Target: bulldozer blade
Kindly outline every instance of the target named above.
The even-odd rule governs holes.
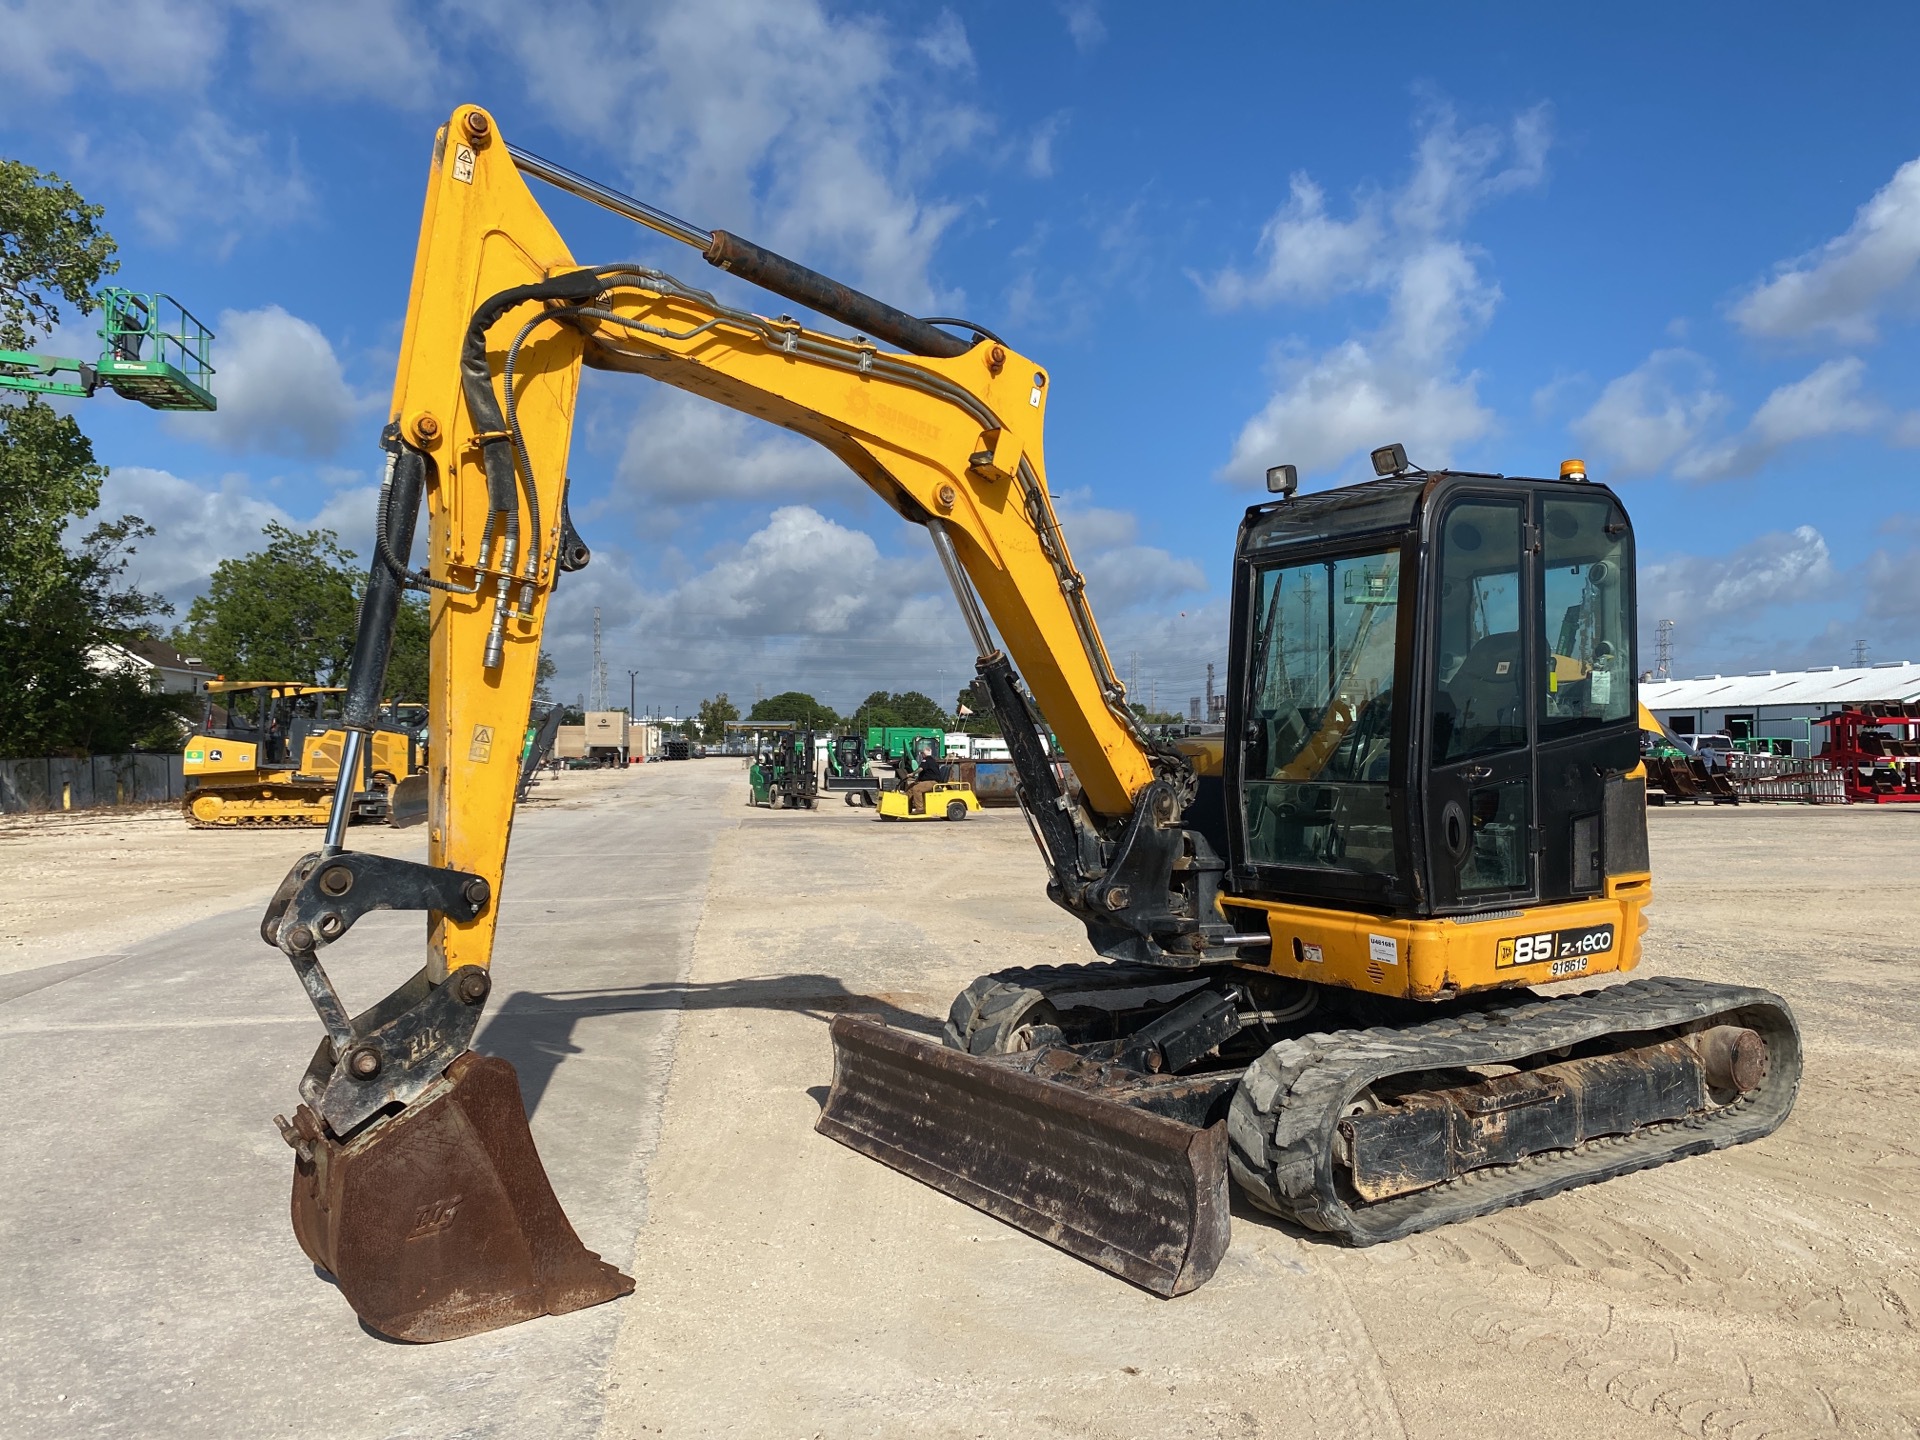
[[[292,1223],[308,1258],[328,1274],[369,1329],[400,1341],[427,1342],[459,1338],[545,1315],[567,1313],[631,1293],[635,1282],[582,1245],[552,1190],[529,1131],[515,1070],[510,1063],[468,1051],[413,1103],[343,1142],[333,1140],[304,1105],[291,1126],[300,1140],[292,1193]]]
[[[429,795],[427,774],[409,775],[398,781],[391,787],[388,798],[390,825],[396,828],[410,827],[427,819]]]
[[[842,1015],[833,1022],[834,1079],[817,1131],[1164,1298],[1186,1293],[1210,1279],[1229,1243],[1230,1214],[1224,1125],[1199,1128],[1024,1073],[1002,1061],[974,1057],[871,1019]]]

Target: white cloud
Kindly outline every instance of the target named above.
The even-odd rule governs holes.
[[[943,9],[931,30],[915,43],[915,47],[929,58],[936,66],[959,75],[972,75],[976,62],[962,22],[952,11]]]
[[[194,0],[120,0],[112,5],[81,0],[50,4],[42,0],[0,0],[0,75],[14,92],[61,96],[95,83],[115,91],[164,97],[204,87],[226,43],[226,21],[217,7]]]
[[[1892,303],[1913,300],[1915,268],[1920,267],[1920,158],[1903,164],[1888,183],[1859,209],[1849,230],[1809,253],[1781,265],[1774,278],[1755,287],[1732,307],[1732,316],[1750,335],[1779,338],[1825,338],[1852,345],[1875,340],[1880,312]]]
[[[817,0],[710,0],[698,5],[635,6],[617,3],[534,9],[506,0],[493,0],[466,10],[510,49],[536,101],[570,131],[599,140],[629,160],[636,189],[700,223],[743,234],[910,309],[953,301],[931,277],[934,251],[962,204],[919,194],[934,161],[973,145],[989,126],[946,66],[875,19],[829,14]],[[942,20],[926,38],[935,52],[955,57],[965,33]]]
[[[741,544],[723,550],[676,585],[657,589],[638,578],[645,572],[626,554],[602,551],[586,571],[566,577],[556,592],[545,641],[560,667],[555,693],[569,697],[584,687],[590,668],[592,613],[600,606],[610,669],[640,669],[639,695],[673,709],[724,689],[737,698],[798,688],[846,711],[873,689],[957,690],[972,675],[971,652],[960,616],[929,546],[916,558],[890,558],[866,532],[842,525],[806,505],[781,506]]]
[[[210,106],[174,112],[164,121],[137,131],[114,130],[108,143],[95,145],[84,134],[74,142],[77,166],[108,176],[126,198],[138,223],[164,244],[204,243],[223,259],[243,231],[253,233],[286,223],[306,210],[313,197],[292,146],[279,154],[264,134],[240,130]]]
[[[1056,510],[1075,563],[1087,581],[1088,598],[1097,615],[1113,615],[1125,610],[1160,607],[1182,595],[1204,591],[1209,587],[1203,568],[1193,560],[1176,556],[1162,547],[1139,543],[1140,520],[1128,511],[1085,505],[1080,494],[1056,497]]]
[[[215,412],[171,415],[167,422],[178,434],[234,452],[262,452],[324,458],[338,451],[369,406],[347,383],[332,345],[317,327],[274,304],[255,311],[223,311],[216,325],[214,390],[220,407]]]
[[[155,527],[157,534],[138,550],[128,578],[141,588],[162,593],[183,614],[192,597],[202,592],[219,562],[260,548],[262,527],[273,521],[296,529],[327,528],[336,531],[344,546],[366,561],[371,556],[376,491],[369,484],[333,490],[318,514],[298,519],[281,506],[254,493],[245,477],[228,477],[212,489],[166,471],[136,466],[115,466],[104,483],[99,511],[72,526],[73,534],[82,533],[100,518],[134,513]]]
[[[867,493],[863,484],[839,459],[812,441],[704,398],[650,383],[628,432],[616,481],[641,502],[674,507],[711,501],[791,500],[838,494],[844,496]]]
[[[1658,472],[1691,450],[1728,407],[1727,399],[1714,388],[1714,375],[1703,357],[1681,348],[1656,351],[1638,368],[1609,382],[1594,405],[1570,427],[1583,445],[1611,473],[1625,478]]]
[[[1747,476],[1767,465],[1781,449],[1805,440],[1876,431],[1890,424],[1896,444],[1904,422],[1862,391],[1866,365],[1855,356],[1824,362],[1803,378],[1774,389],[1740,430],[1714,439],[1708,435],[1730,407],[1705,359],[1692,352],[1674,349],[1654,352],[1644,364],[1607,384],[1597,402],[1571,427],[1584,446],[1617,478],[1631,478],[1667,471],[1684,480],[1715,481]]]
[[[1383,295],[1387,308],[1381,327],[1314,354],[1296,344],[1280,350],[1275,394],[1243,427],[1222,476],[1247,483],[1283,459],[1313,470],[1329,468],[1390,439],[1402,441],[1421,464],[1446,464],[1456,448],[1488,432],[1494,418],[1478,399],[1478,374],[1459,369],[1462,350],[1489,322],[1501,299],[1499,286],[1480,273],[1480,254],[1457,234],[1476,209],[1494,197],[1537,185],[1544,178],[1550,126],[1543,107],[1522,113],[1506,128],[1459,128],[1451,111],[1439,106],[1424,120],[1410,176],[1398,190],[1359,192],[1347,217],[1330,215],[1323,189],[1304,172],[1290,177],[1288,201],[1264,225],[1257,248],[1260,264],[1250,271],[1232,267],[1196,281],[1216,308],[1319,303],[1348,294]]]
[[[1640,613],[1649,619],[1667,617],[1692,625],[1698,633],[1711,633],[1717,621],[1747,616],[1763,608],[1823,599],[1837,580],[1827,544],[1819,530],[1805,524],[1792,531],[1765,534],[1723,557],[1678,556],[1639,566]]]
[[[434,82],[444,68],[440,38],[424,24],[423,8],[403,0],[331,0],[321,14],[306,0],[238,0],[252,21],[249,49],[256,86],[272,94],[322,94],[331,97],[372,99],[403,108],[432,104]]]
[[[1031,178],[1042,179],[1053,176],[1055,163],[1053,152],[1054,143],[1065,126],[1066,116],[1063,112],[1052,115],[1035,127],[1026,144],[1023,164],[1026,172]]]
[[[1064,0],[1060,7],[1071,39],[1076,49],[1083,53],[1093,50],[1105,41],[1108,32],[1096,0]]]
[[[1884,408],[1861,392],[1866,365],[1856,357],[1825,362],[1801,380],[1777,388],[1765,399],[1741,434],[1689,453],[1675,469],[1684,479],[1719,480],[1749,475],[1764,466],[1780,449],[1800,441],[1837,435],[1866,433],[1879,427],[1887,417]]]

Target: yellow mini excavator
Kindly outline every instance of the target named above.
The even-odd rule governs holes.
[[[183,773],[189,785],[180,806],[189,827],[207,829],[267,826],[325,826],[336,799],[345,736],[334,710],[345,688],[276,681],[220,681],[209,682],[202,725],[184,744]],[[362,750],[361,775],[346,802],[352,818],[403,825],[423,819],[425,798],[420,749],[409,727],[384,713],[375,723]]]
[[[301,1244],[373,1330],[405,1340],[438,1340],[598,1303],[633,1288],[574,1235],[535,1152],[511,1065],[468,1048],[485,1003],[523,733],[553,584],[588,559],[563,504],[569,439],[582,365],[641,375],[786,427],[825,446],[929,540],[953,588],[1013,762],[1053,899],[1086,928],[1093,963],[983,975],[954,1001],[943,1043],[859,1017],[838,1018],[822,1132],[1155,1293],[1172,1296],[1205,1282],[1227,1245],[1230,1183],[1266,1212],[1361,1245],[1769,1134],[1791,1109],[1800,1071],[1799,1034],[1785,1002],[1763,990],[1661,977],[1549,997],[1534,987],[1628,971],[1639,963],[1650,877],[1637,743],[1633,531],[1618,499],[1573,466],[1543,480],[1417,470],[1396,445],[1375,454],[1376,481],[1304,495],[1282,465],[1237,535],[1226,743],[1192,754],[1144,735],[1127,707],[1049,497],[1041,439],[1053,377],[978,325],[912,317],[727,232],[703,230],[507,144],[483,109],[462,106],[437,135],[389,425],[372,567],[346,696],[343,777],[357,772],[372,729],[402,587],[432,595],[429,854],[424,864],[344,848],[345,805],[334,806],[323,848],[295,864],[263,917],[263,936],[290,960],[326,1029],[282,1133],[296,1153],[292,1219]],[[533,177],[698,249],[709,263],[858,333],[844,335],[735,307],[650,265],[577,263],[529,192]],[[347,1014],[320,961],[362,915],[386,908],[425,912],[426,965],[364,1015]],[[1079,789],[1064,791],[1038,738],[1036,708],[1070,758]],[[431,569],[406,567],[423,504]]]

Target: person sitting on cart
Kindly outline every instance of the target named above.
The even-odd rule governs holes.
[[[915,780],[908,786],[909,814],[925,814],[925,796],[950,778],[946,766],[930,745],[925,749]]]

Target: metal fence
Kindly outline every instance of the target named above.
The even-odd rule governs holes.
[[[1734,753],[1726,756],[1728,776],[1741,800],[1829,804],[1846,804],[1844,776],[1825,759],[1792,756],[1753,755]]]
[[[183,758],[180,754],[127,754],[73,759],[56,757],[0,759],[0,813],[70,810],[111,805],[160,803],[181,798],[184,793]]]

